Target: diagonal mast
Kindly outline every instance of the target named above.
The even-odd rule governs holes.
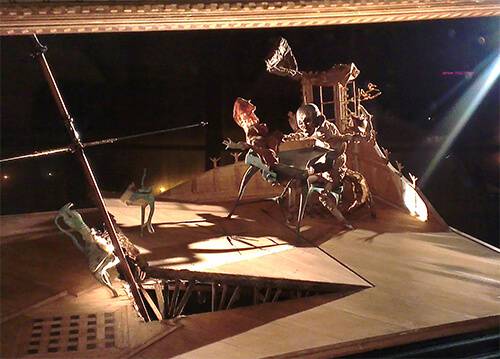
[[[44,76],[48,83],[51,92],[71,140],[70,148],[79,161],[84,172],[89,186],[94,194],[96,204],[104,220],[106,229],[108,232],[112,243],[115,249],[115,253],[120,260],[120,265],[124,273],[134,299],[140,313],[146,322],[150,319],[143,300],[140,294],[138,285],[134,278],[119,242],[117,236],[115,229],[105,205],[102,195],[92,170],[85,153],[84,148],[74,124],[74,119],[70,116],[44,53],[47,51],[47,47],[41,44],[34,33],[32,38],[35,48],[35,52],[33,55],[38,61],[42,69]]]

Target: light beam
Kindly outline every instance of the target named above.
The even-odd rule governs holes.
[[[421,179],[422,187],[427,182],[432,175],[438,164],[448,151],[453,143],[472,116],[481,102],[495,82],[500,74],[500,55],[494,53],[488,57],[486,63],[492,63],[484,68],[463,95],[457,101],[445,116],[444,121],[444,128],[451,128],[446,138],[432,159]]]

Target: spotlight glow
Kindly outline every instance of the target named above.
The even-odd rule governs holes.
[[[454,141],[468,122],[473,114],[500,74],[500,56],[496,56],[490,65],[483,69],[471,85],[466,91],[458,100],[444,118],[444,123],[445,128],[451,128],[445,140],[432,159],[427,169],[423,175],[421,181],[422,186],[431,176],[437,166],[444,156],[449,150]],[[486,64],[491,59],[488,58]]]
[[[403,197],[404,203],[406,207],[409,211],[411,215],[424,222],[428,220],[428,212],[427,207],[422,199],[418,193],[415,189],[407,180],[403,179],[402,181],[403,191]]]

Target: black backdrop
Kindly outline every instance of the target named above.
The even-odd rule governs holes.
[[[132,179],[139,182],[143,166],[149,169],[148,183],[156,188],[172,186],[210,167],[209,157],[221,156],[223,164],[233,161],[223,150],[221,142],[224,137],[241,138],[243,134],[231,120],[232,103],[237,96],[249,98],[257,105],[257,114],[273,128],[287,131],[286,113],[300,105],[300,86],[290,80],[266,74],[263,60],[275,38],[281,35],[288,39],[302,70],[324,70],[336,63],[354,62],[361,71],[358,83],[363,86],[370,81],[378,84],[384,94],[366,106],[374,115],[380,143],[392,151],[392,158],[405,164],[405,170],[421,177],[440,142],[447,134],[436,131],[447,112],[477,76],[474,69],[488,57],[499,52],[498,18],[286,29],[41,36],[41,41],[49,47],[48,58],[70,110],[84,139],[89,140],[123,135],[203,121],[211,123],[208,127],[90,149],[89,156],[104,190],[122,191]],[[498,79],[422,190],[451,225],[498,246],[499,142],[499,98]],[[38,66],[30,57],[31,43],[27,37],[2,37],[1,42],[1,157],[66,145],[67,137]],[[7,164],[1,168],[1,212],[6,214],[54,210],[71,200],[80,208],[91,205],[83,178],[78,166],[69,155],[61,155],[51,158],[27,160]]]

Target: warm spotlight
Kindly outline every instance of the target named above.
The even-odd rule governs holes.
[[[160,193],[162,193],[166,191],[166,188],[162,186],[160,187],[159,188]]]
[[[428,217],[428,212],[427,207],[425,203],[418,193],[416,189],[410,183],[405,180],[402,181],[403,191],[403,197],[404,203],[406,207],[409,211],[411,215],[423,222],[427,221]]]

